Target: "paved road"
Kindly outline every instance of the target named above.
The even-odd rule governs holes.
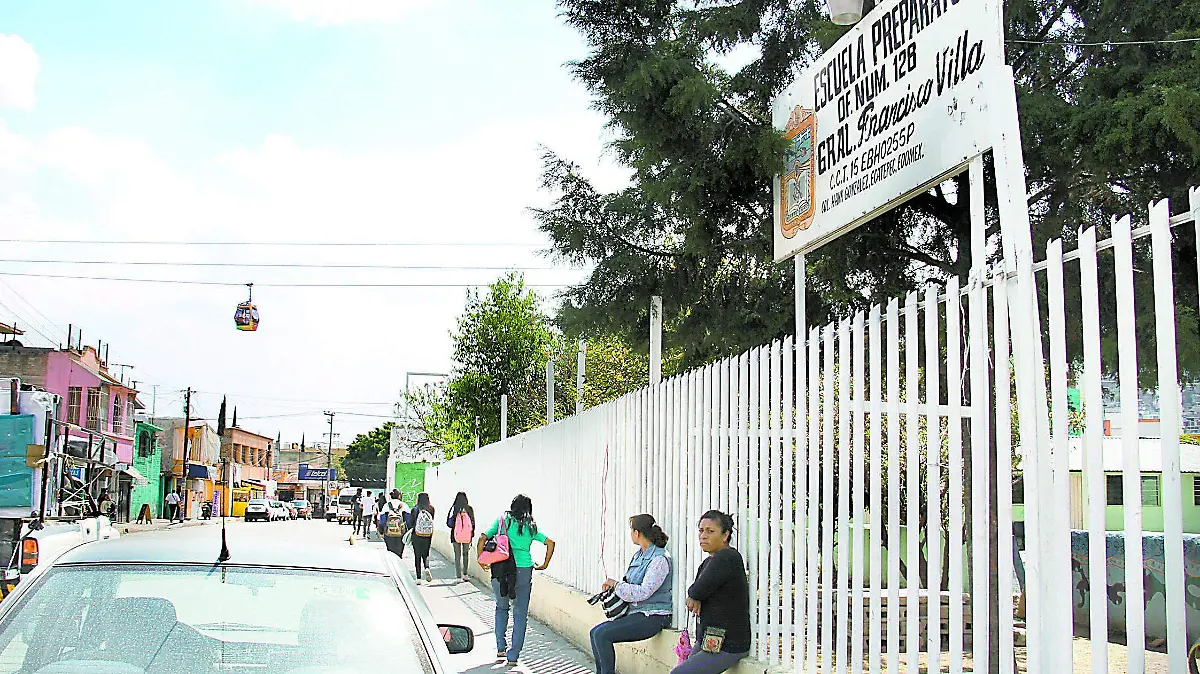
[[[474,630],[477,637],[476,648],[472,653],[454,656],[454,664],[460,671],[475,674],[585,674],[595,671],[591,657],[575,648],[567,641],[540,623],[531,619],[520,664],[514,669],[495,659],[493,603],[489,589],[478,583],[457,583],[450,578],[454,575],[453,563],[432,552],[430,560],[434,582],[421,585],[421,592],[438,622],[466,625]],[[235,560],[239,544],[297,543],[305,540],[317,545],[342,546],[355,545],[383,549],[382,543],[357,539],[351,544],[351,527],[322,521],[253,522],[253,524],[230,518],[227,522],[227,541]],[[174,539],[210,540],[217,552],[220,544],[220,526],[178,527],[172,529],[132,535],[162,537],[165,545]],[[406,550],[405,565],[411,574],[412,553]]]

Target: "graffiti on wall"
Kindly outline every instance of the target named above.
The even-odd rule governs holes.
[[[422,462],[414,463],[397,463],[395,471],[395,488],[401,491],[401,500],[410,505],[414,504],[419,493],[424,491],[424,480],[426,463]]]
[[[1162,534],[1143,534],[1143,580],[1144,588],[1142,600],[1145,610],[1146,638],[1150,640],[1166,637],[1166,597],[1164,540]],[[1125,541],[1123,532],[1108,532],[1106,536],[1106,584],[1105,592],[1110,633],[1124,633],[1127,607]],[[1092,599],[1088,547],[1088,532],[1075,530],[1072,534],[1071,547],[1073,586],[1073,611],[1075,624],[1085,626],[1090,625],[1090,603]],[[1187,633],[1189,642],[1200,638],[1200,535],[1184,534],[1185,595]]]

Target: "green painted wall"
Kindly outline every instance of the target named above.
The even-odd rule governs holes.
[[[407,504],[411,505],[415,503],[418,494],[424,490],[424,481],[425,471],[428,464],[424,462],[415,462],[413,463],[397,463],[395,471],[395,485],[401,492],[403,501]]]
[[[139,422],[135,426],[133,467],[145,477],[148,484],[141,486],[135,485],[131,492],[130,518],[135,521],[144,503],[149,505],[154,518],[163,518],[164,500],[161,460],[161,448],[159,444],[159,428],[150,424]],[[148,436],[150,450],[148,456],[142,456],[144,452],[141,444]]]
[[[1195,490],[1195,482],[1200,478],[1200,474],[1184,473],[1182,477],[1182,507],[1183,533],[1200,534],[1200,505],[1196,505]],[[1164,532],[1164,512],[1162,506],[1162,489],[1161,474],[1153,473],[1144,473],[1144,475],[1156,475],[1160,477],[1160,506],[1142,506],[1142,531],[1147,532]],[[1123,506],[1115,506],[1105,505],[1105,530],[1110,531],[1123,531],[1125,527]],[[1014,504],[1014,521],[1024,521],[1024,505]],[[1083,529],[1089,528],[1088,512],[1085,506],[1083,514]],[[1082,483],[1085,496],[1088,487],[1086,475]],[[1105,475],[1121,475],[1121,473],[1111,472]]]

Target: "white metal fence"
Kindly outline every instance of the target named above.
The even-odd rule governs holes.
[[[919,663],[940,670],[1066,672],[1074,665],[1108,672],[1110,564],[1086,564],[1107,557],[1104,532],[1108,504],[1102,461],[1095,460],[1104,431],[1100,372],[1119,374],[1123,452],[1124,596],[1143,597],[1142,505],[1137,399],[1139,366],[1155,363],[1162,421],[1163,597],[1124,603],[1128,672],[1144,671],[1147,655],[1146,612],[1164,612],[1166,654],[1153,653],[1175,672],[1186,671],[1189,617],[1185,608],[1182,500],[1193,493],[1180,474],[1176,314],[1197,309],[1176,305],[1172,261],[1197,259],[1195,249],[1173,250],[1172,227],[1194,219],[1187,215],[1171,219],[1166,201],[1151,206],[1147,226],[1132,232],[1129,217],[1116,222],[1103,242],[1091,228],[1079,233],[1077,250],[1064,254],[1062,241],[1051,241],[1035,270],[1045,305],[1036,309],[1012,299],[1018,286],[1012,273],[955,280],[811,331],[798,349],[790,338],[703,367],[431,469],[426,482],[435,503],[449,505],[458,490],[467,491],[482,522],[498,516],[519,491],[532,496],[539,525],[559,545],[549,575],[584,592],[595,591],[606,576],[619,577],[631,553],[626,519],[649,511],[667,530],[675,563],[676,625],[683,625],[682,598],[702,558],[693,530],[699,514],[712,507],[733,513],[737,526],[735,542],[749,566],[756,657],[775,665],[793,662],[798,672],[918,671]],[[1084,465],[1080,503],[1089,537],[1084,570],[1072,568],[1068,382],[1081,389]],[[1014,638],[1016,603],[1013,465],[1024,492],[1024,552],[1028,645]],[[1044,372],[1036,358],[1014,358],[1010,326],[1021,327],[1018,314],[1035,324],[1048,348]],[[1091,649],[1073,650],[1073,613],[1085,602]],[[1117,349],[1101,350],[1101,313],[1115,314]],[[1138,326],[1156,336],[1154,353],[1139,347]],[[1200,191],[1193,191],[1190,212],[1200,212]],[[1135,286],[1135,270],[1153,279]]]

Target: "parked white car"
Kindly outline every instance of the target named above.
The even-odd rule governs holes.
[[[289,515],[287,509],[282,502],[275,500],[270,500],[270,509],[272,516],[272,520],[289,520]]]
[[[252,499],[247,503],[244,515],[244,519],[248,522],[257,520],[266,521],[274,520],[269,503],[266,499]]]

